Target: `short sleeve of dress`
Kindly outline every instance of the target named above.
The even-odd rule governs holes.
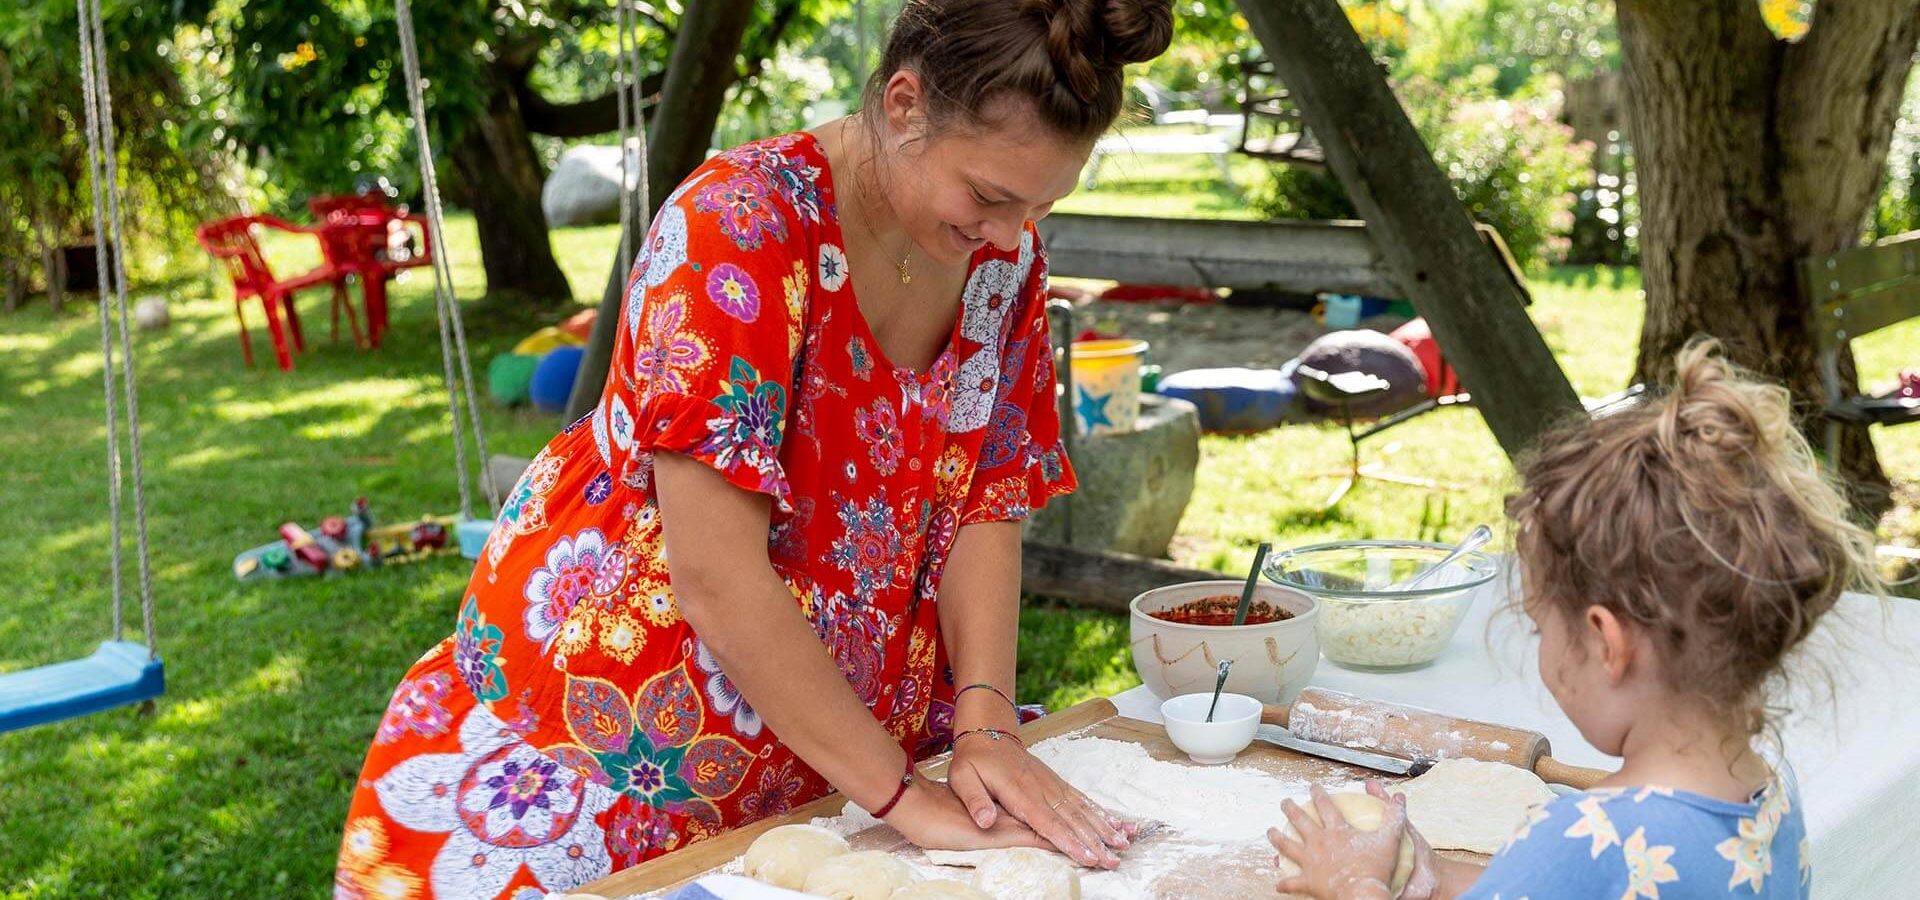
[[[648,476],[652,451],[679,452],[709,465],[737,487],[770,495],[782,511],[790,511],[790,489],[780,459],[808,288],[807,238],[764,171],[711,160],[670,197],[654,220],[630,278],[611,375],[592,423],[597,448],[621,483],[640,488]]]
[[[968,496],[962,511],[961,525],[992,521],[1019,521],[1053,497],[1073,491],[1078,485],[1061,439],[1053,355],[1046,310],[1048,276],[1044,250],[1040,248],[1035,231],[1030,224],[1025,240],[1031,243],[1034,260],[1019,290],[1019,300],[1002,346],[999,385]]]

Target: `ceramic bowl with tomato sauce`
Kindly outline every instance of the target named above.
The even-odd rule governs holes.
[[[1256,589],[1245,625],[1233,624],[1243,582],[1228,580],[1181,583],[1151,590],[1136,597],[1130,604],[1130,639],[1134,665],[1144,684],[1160,699],[1213,689],[1218,663],[1225,658],[1235,660],[1224,690],[1247,695],[1269,704],[1290,702],[1311,678],[1320,655],[1315,626],[1320,607],[1311,594],[1262,582]]]

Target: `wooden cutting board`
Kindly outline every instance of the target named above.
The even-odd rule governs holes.
[[[742,855],[755,838],[774,827],[839,815],[847,802],[839,794],[831,794],[781,817],[765,820],[622,871],[579,888],[574,892],[613,897],[652,893],[675,887],[709,873]],[[1231,852],[1225,847],[1209,857],[1196,847],[1193,862],[1156,879],[1145,893],[1152,897],[1271,896],[1276,877],[1271,849]],[[1110,700],[1095,699],[1027,724],[1020,731],[1029,744],[1071,732],[1140,744],[1155,759],[1190,765],[1184,754],[1172,745],[1161,726],[1120,716]],[[1341,784],[1380,774],[1367,770],[1258,743],[1237,757],[1233,765],[1256,769],[1286,780]],[[883,825],[849,838],[855,849],[882,849],[910,854],[917,852],[897,833]],[[930,777],[944,777],[948,758],[940,757],[922,764],[919,771]],[[1444,855],[1484,863],[1482,855],[1448,853]],[[1180,841],[1178,834],[1150,837],[1150,841]],[[1282,812],[1273,811],[1276,825],[1284,821]],[[1134,849],[1145,853],[1145,842]]]

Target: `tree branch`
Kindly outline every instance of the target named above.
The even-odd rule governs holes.
[[[1826,0],[1817,5],[1809,32],[1785,51],[1776,100],[1780,113],[1774,122],[1781,150],[1780,175],[1795,245],[1808,253],[1832,252],[1857,240],[1857,224],[1836,230],[1830,210],[1865,209],[1878,189],[1920,31],[1920,0]],[[1835,179],[1836,172],[1861,176]],[[1860,216],[1838,217],[1856,223]]]
[[[673,41],[677,36],[677,30],[668,23],[657,7],[643,0],[637,0],[629,5],[632,10],[648,20],[656,27],[661,30],[669,42]]]
[[[618,128],[618,95],[614,90],[589,99],[567,103],[555,103],[541,96],[524,78],[515,83],[517,98],[529,130],[544,135],[564,138],[585,137],[615,132]],[[641,94],[646,97],[656,96],[665,82],[664,71],[647,74],[641,81]]]

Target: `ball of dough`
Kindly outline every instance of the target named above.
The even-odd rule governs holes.
[[[801,890],[810,872],[824,860],[851,852],[846,839],[831,831],[812,825],[795,824],[776,827],[759,836],[750,846],[744,858],[744,872],[746,876],[774,886],[794,890]]]
[[[996,900],[991,896],[962,882],[953,880],[930,880],[914,883],[900,888],[893,893],[888,900]]]
[[[834,900],[887,900],[896,890],[913,882],[915,875],[910,866],[885,851],[860,851],[831,857],[814,866],[805,879],[802,889],[804,893]]]
[[[1385,816],[1386,804],[1372,795],[1363,793],[1340,793],[1329,796],[1335,806],[1350,825],[1358,830],[1369,831],[1379,829]],[[1403,835],[1389,887],[1389,894],[1398,895],[1411,876],[1413,867],[1413,843],[1410,835]],[[1279,858],[1283,878],[1298,873],[1298,869],[1283,853]],[[1313,822],[1320,823],[1317,806],[1309,800],[1303,800],[1299,802]],[[1289,822],[1285,830],[1288,836],[1297,840],[1299,835]]]
[[[1058,854],[1031,848],[1014,848],[996,851],[975,869],[971,886],[991,896],[1035,900],[1080,900],[1079,874],[1075,866]]]

